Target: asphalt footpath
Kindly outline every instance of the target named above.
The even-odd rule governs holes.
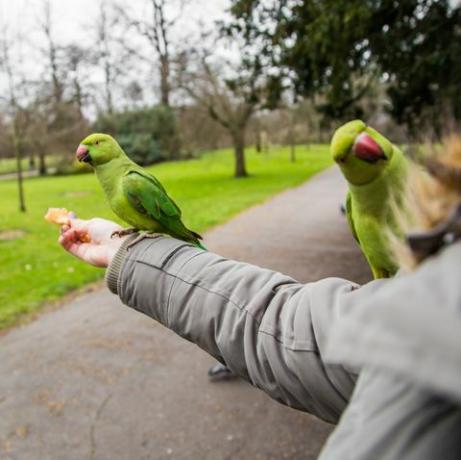
[[[152,320],[122,305],[116,296],[103,289],[79,296],[58,310],[43,314],[36,321],[15,329],[0,337],[0,460],[70,460],[217,459],[315,459],[332,427],[307,414],[283,406],[242,380],[213,383],[208,382],[207,370],[215,361],[197,347],[183,340]],[[345,198],[346,186],[338,171],[333,167],[304,183],[244,212],[205,235],[205,243],[210,250],[225,256],[281,271],[302,282],[308,282],[331,276],[343,277],[359,282],[370,280],[370,273],[349,231],[339,206]]]

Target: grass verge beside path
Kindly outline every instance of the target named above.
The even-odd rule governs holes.
[[[30,179],[25,182],[27,214],[17,212],[16,182],[7,180],[0,184],[0,328],[4,328],[18,321],[22,315],[37,310],[44,302],[56,299],[70,291],[103,277],[103,270],[91,267],[73,258],[62,250],[57,243],[58,228],[44,221],[43,216],[48,207],[65,207],[76,212],[78,216],[85,219],[97,216],[114,219],[113,215],[105,201],[100,187],[93,174],[84,175]],[[290,163],[288,148],[274,148],[269,154],[257,154],[249,150],[247,156],[250,178],[232,179],[233,157],[229,149],[207,154],[197,160],[161,164],[148,168],[163,184],[182,210],[185,223],[196,231],[201,232],[228,219],[240,211],[269,197],[284,189],[301,183],[317,172],[331,165],[327,146],[297,147],[297,163]]]
[[[16,172],[16,158],[0,158],[0,176],[3,174],[11,174]],[[46,156],[46,163],[47,167],[54,167],[58,164],[60,160],[58,156]],[[21,164],[22,166],[22,170],[26,173],[30,171],[29,160],[28,158],[22,158]],[[36,167],[38,167],[38,159],[36,159]]]

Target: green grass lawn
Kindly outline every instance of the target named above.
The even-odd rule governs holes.
[[[103,270],[88,266],[64,252],[57,243],[58,228],[44,221],[43,216],[48,207],[65,207],[76,212],[80,218],[98,216],[115,219],[105,202],[101,189],[93,174],[72,176],[28,179],[25,183],[27,214],[19,213],[17,209],[17,190],[15,181],[0,181],[0,329],[12,324],[25,314],[37,310],[41,305],[85,284],[100,279],[103,275]],[[193,229],[200,232],[225,221],[240,211],[288,187],[295,186],[331,164],[327,146],[297,147],[297,163],[290,163],[288,148],[275,148],[268,154],[257,154],[249,150],[247,156],[248,167],[251,177],[243,179],[232,179],[233,157],[229,149],[204,155],[202,159],[162,164],[149,168],[161,181],[182,209],[185,223]],[[16,239],[4,240],[5,236],[14,236],[14,230],[24,234]]]

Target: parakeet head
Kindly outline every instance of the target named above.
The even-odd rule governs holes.
[[[94,167],[107,163],[114,159],[124,155],[123,151],[115,139],[111,135],[99,133],[94,133],[85,138],[78,147],[76,153],[77,160],[79,161],[88,163]]]
[[[332,138],[330,150],[334,160],[340,167],[345,177],[351,184],[358,185],[362,185],[371,182],[380,175],[393,156],[393,146],[389,140],[372,128],[367,126],[360,119],[349,122],[337,129]]]

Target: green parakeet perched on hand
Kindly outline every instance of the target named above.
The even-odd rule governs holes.
[[[393,212],[392,199],[398,201],[407,175],[408,167],[407,161],[402,152],[387,139],[375,130],[359,120],[354,120],[338,128],[334,134],[331,143],[331,153],[334,160],[339,166],[348,183],[349,189],[346,205],[346,213],[353,235],[358,242],[370,266],[375,279],[393,276],[398,268],[393,260],[387,235],[389,229],[398,235],[397,222]]]
[[[201,236],[187,228],[181,220],[181,210],[169,196],[163,186],[157,179],[131,160],[124,152],[116,140],[109,135],[96,133],[88,136],[79,144],[76,154],[78,160],[89,164],[93,167],[105,193],[107,199],[114,213],[134,228],[116,233],[125,234],[139,230],[151,233],[165,233],[203,248],[200,242]]]

